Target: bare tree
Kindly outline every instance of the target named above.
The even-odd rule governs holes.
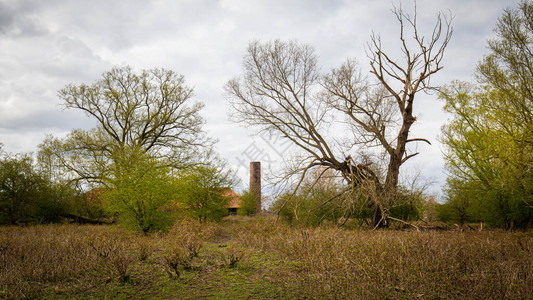
[[[369,204],[374,206],[373,226],[378,227],[385,225],[388,208],[394,203],[401,164],[419,153],[407,153],[407,145],[412,142],[430,142],[423,138],[409,138],[409,131],[416,118],[413,114],[413,104],[417,93],[431,89],[430,77],[442,68],[441,63],[445,49],[451,37],[452,31],[449,18],[439,14],[431,36],[427,38],[419,34],[415,12],[414,18],[407,15],[400,8],[392,10],[400,24],[400,37],[403,59],[394,59],[383,49],[379,35],[372,35],[368,48],[371,72],[376,81],[371,81],[363,77],[356,63],[351,60],[322,77],[317,68],[317,58],[312,47],[294,42],[277,41],[266,43],[252,42],[244,59],[244,75],[228,82],[226,87],[233,109],[233,118],[237,121],[257,126],[262,130],[279,132],[303,151],[295,167],[289,170],[288,176],[300,174],[300,183],[310,169],[321,166],[338,171],[352,189],[361,186],[373,186]],[[339,114],[345,115],[349,124],[348,130],[352,133],[352,143],[347,146],[336,142],[327,131],[338,119]],[[380,147],[389,160],[387,168],[382,172],[368,159],[356,155],[353,151],[372,146]]]
[[[90,85],[84,84],[77,85],[71,84],[59,91],[60,98],[64,100],[65,107],[81,110],[96,121],[97,127],[89,130],[73,130],[66,138],[61,140],[50,136],[40,146],[39,158],[50,170],[55,164],[74,181],[103,183],[113,175],[111,166],[119,157],[121,161],[130,153],[144,153],[158,160],[162,165],[178,168],[188,165],[197,158],[200,148],[212,144],[202,129],[203,121],[199,114],[204,104],[192,101],[193,90],[185,85],[183,77],[170,70],[158,69],[145,70],[136,74],[130,67],[116,68],[104,73],[101,79]]]
[[[92,85],[75,85],[71,84],[59,91],[59,96],[64,100],[66,108],[80,109],[97,121],[97,130],[106,136],[114,147],[123,148],[127,146],[160,155],[183,150],[202,143],[202,128],[203,120],[199,116],[199,112],[203,106],[201,102],[192,103],[193,90],[184,84],[184,77],[170,70],[158,69],[144,70],[138,75],[129,67],[115,68],[103,74],[103,78]],[[177,155],[180,153],[171,153]]]

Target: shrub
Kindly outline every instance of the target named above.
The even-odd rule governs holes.
[[[91,238],[87,239],[87,243],[90,249],[95,252],[111,276],[117,276],[119,281],[124,282],[128,281],[130,276],[129,269],[134,260],[130,250],[126,246],[124,242],[111,235],[105,234],[101,235],[97,235]]]
[[[239,262],[242,262],[244,258],[246,253],[245,250],[239,247],[230,247],[224,252],[220,252],[221,258],[223,262],[223,265],[228,268],[235,268]]]
[[[336,197],[336,192],[317,188],[307,192],[299,193],[293,196],[291,192],[281,195],[272,206],[272,210],[278,212],[281,217],[290,224],[297,224],[316,227],[325,221],[329,221],[336,224],[340,218],[345,214],[346,208],[343,206],[341,197]]]
[[[188,235],[173,244],[170,248],[163,256],[162,262],[165,269],[170,278],[174,278],[176,279],[180,277],[180,268],[187,270],[192,269],[192,262],[194,258],[198,256],[198,252],[201,247],[201,242],[195,238],[191,235]]]
[[[58,185],[54,185],[35,169],[32,158],[26,155],[9,156],[5,155],[0,157],[0,224],[42,223],[61,222],[61,217],[67,210],[67,201],[72,195],[70,190],[64,189]]]
[[[115,171],[116,177],[113,181],[113,188],[104,193],[109,210],[118,215],[121,223],[126,228],[146,233],[164,230],[170,227],[174,221],[174,217],[171,211],[164,209],[170,206],[174,191],[168,169],[160,165],[157,161],[143,153],[132,150],[132,152],[118,158],[115,167]]]
[[[246,216],[251,216],[256,214],[257,205],[257,201],[254,195],[248,191],[245,192],[241,194],[241,202],[240,206],[237,211],[239,215]]]
[[[224,217],[228,215],[228,210],[226,206],[229,199],[223,196],[224,188],[233,185],[235,179],[234,174],[230,171],[224,171],[223,167],[207,166],[200,166],[182,171],[178,179],[176,185],[176,197],[183,209],[190,217],[195,218],[203,222],[208,220],[219,221]]]
[[[139,239],[137,242],[138,249],[139,253],[138,252],[138,257],[140,261],[145,261],[152,255],[153,249],[152,245],[150,244],[148,240],[144,239]]]

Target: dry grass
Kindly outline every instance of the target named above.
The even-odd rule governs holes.
[[[371,231],[363,230],[349,231],[338,229],[304,229],[290,228],[274,223],[240,225],[244,228],[237,238],[239,242],[262,253],[272,253],[293,267],[289,276],[303,296],[313,298],[382,298],[476,299],[496,298],[501,299],[531,299],[533,292],[533,233],[512,233],[501,231],[470,232]]]
[[[50,225],[31,227],[0,227],[0,298],[14,299],[27,298],[196,298],[200,297],[239,298],[294,298],[409,299],[413,298],[436,299],[530,299],[533,294],[533,234],[529,232],[486,231],[482,232],[437,232],[345,230],[334,228],[303,229],[289,227],[269,219],[235,218],[219,224],[203,224],[188,220],[178,222],[169,232],[147,236],[139,235],[109,226]]]

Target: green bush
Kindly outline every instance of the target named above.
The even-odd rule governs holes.
[[[256,214],[257,205],[257,201],[255,196],[251,193],[247,191],[241,194],[241,202],[240,206],[237,211],[238,214],[244,216],[251,216]]]
[[[139,230],[145,233],[164,230],[171,226],[175,219],[169,207],[172,203],[172,199],[174,194],[174,187],[172,183],[172,178],[169,174],[169,170],[144,153],[132,151],[116,160],[115,172],[116,176],[113,183],[113,188],[104,193],[105,202],[110,212],[117,214],[122,225],[127,228],[134,230]]]
[[[65,189],[58,185],[54,185],[35,169],[32,158],[27,155],[23,155],[9,156],[5,154],[0,159],[0,224],[48,223],[61,221],[63,215],[67,209],[67,202],[71,194],[69,190]]]
[[[391,208],[389,212],[390,216],[396,218],[401,219],[407,221],[418,220],[421,218],[426,196],[424,195],[423,191],[416,189],[408,189],[403,187],[398,191],[398,196],[394,204]]]
[[[308,193],[293,194],[289,192],[282,195],[276,200],[271,209],[278,213],[283,219],[289,223],[315,227],[320,225],[325,221],[329,221],[335,223],[345,214],[345,210],[340,202],[342,200],[336,196],[335,191],[325,190],[318,188]]]
[[[233,184],[234,180],[233,174],[229,171],[225,171],[221,168],[212,166],[199,166],[194,168],[190,168],[182,171],[176,182],[176,198],[183,211],[191,217],[203,221],[211,220],[218,221],[229,214],[228,210],[226,207],[229,199],[223,196],[225,189]]]

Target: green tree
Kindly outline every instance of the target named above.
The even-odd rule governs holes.
[[[224,196],[225,189],[231,187],[235,184],[236,180],[235,174],[230,170],[226,169],[224,164],[217,160],[218,163],[213,163],[209,165],[203,165],[190,168],[184,170],[178,174],[177,185],[177,200],[182,209],[190,216],[201,221],[211,220],[218,221],[228,214],[227,206],[229,199]]]
[[[160,165],[158,161],[139,150],[133,150],[127,155],[122,155],[115,159],[113,188],[108,190],[103,196],[110,211],[116,213],[125,227],[147,233],[166,229],[172,224],[174,220],[171,210],[172,200],[174,197],[174,187],[172,183],[173,178],[171,176],[168,168]]]
[[[212,142],[201,129],[204,122],[199,113],[204,104],[191,101],[193,90],[185,85],[183,77],[170,70],[160,69],[144,70],[136,74],[130,66],[105,72],[99,80],[92,84],[68,85],[58,92],[66,108],[81,110],[96,121],[96,127],[88,130],[75,129],[62,140],[49,135],[41,145],[38,156],[41,168],[49,174],[51,179],[60,182],[73,182],[80,190],[95,187],[108,189],[106,207],[118,216],[127,227],[148,232],[165,228],[170,223],[171,213],[164,209],[172,198],[171,191],[172,173],[184,168],[201,163],[205,160]],[[88,212],[95,211],[91,208]]]
[[[32,158],[28,155],[17,155],[13,156],[2,153],[0,147],[0,224],[48,223],[61,221],[63,215],[67,209],[67,200],[71,196],[68,191],[51,183],[43,176],[38,171],[34,166]]]
[[[116,68],[104,73],[101,79],[92,84],[68,85],[58,92],[66,108],[81,110],[97,122],[97,127],[89,130],[74,129],[65,139],[58,139],[50,136],[41,144],[39,157],[43,167],[48,169],[51,174],[66,174],[69,180],[82,184],[107,185],[114,180],[113,168],[117,158],[122,159],[131,148],[143,152],[173,168],[183,168],[199,159],[200,148],[208,147],[211,143],[202,130],[203,120],[198,113],[204,104],[192,101],[193,90],[184,84],[184,78],[171,70],[159,69],[144,70],[136,74],[131,67]]]
[[[489,41],[490,54],[483,58],[476,71],[477,83],[453,82],[443,90],[442,96],[446,101],[445,110],[453,115],[453,120],[442,129],[442,141],[447,147],[445,155],[449,176],[445,190],[450,208],[461,208],[461,213],[456,209],[456,217],[460,223],[474,218],[486,221],[496,226],[509,228],[514,226],[521,227],[531,226],[533,218],[533,18],[533,4],[524,0],[517,9],[507,9],[500,18],[495,29],[496,38]]]
[[[251,216],[256,214],[257,204],[257,200],[255,196],[255,195],[248,191],[245,192],[240,195],[241,201],[240,206],[236,212],[240,215],[247,216]]]

